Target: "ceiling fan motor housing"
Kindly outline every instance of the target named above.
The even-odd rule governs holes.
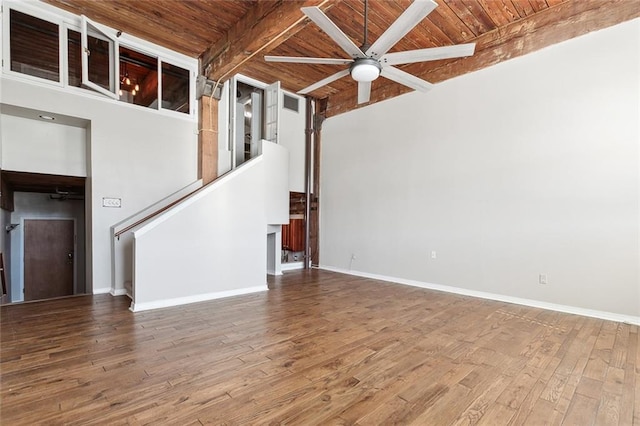
[[[380,74],[382,67],[378,60],[370,58],[356,58],[349,68],[352,77],[355,81],[362,82],[370,82],[378,78]]]

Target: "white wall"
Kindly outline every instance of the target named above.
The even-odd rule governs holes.
[[[440,84],[427,94],[413,93],[329,119],[323,125],[321,193],[321,264],[336,269],[353,271],[634,317],[640,319],[639,183],[640,20],[636,20],[590,34]],[[539,274],[547,274],[548,285],[539,285]]]
[[[192,204],[182,207],[160,223],[153,223],[135,232],[134,248],[135,258],[133,290],[134,296],[133,310],[138,311],[153,307],[168,306],[188,298],[247,288],[259,287],[266,291],[266,227],[264,210],[254,206],[264,204],[264,192],[260,185],[255,185],[252,175],[263,175],[263,163],[260,157],[242,167],[244,173],[235,174],[233,184],[220,186],[214,191],[210,188]],[[204,256],[208,261],[202,262]]]
[[[284,92],[280,93],[280,118],[279,143],[288,149],[290,154],[289,165],[289,190],[293,192],[305,192],[305,149],[306,105],[305,98],[288,92],[287,95],[298,99],[298,112],[283,108],[283,100]]]
[[[71,92],[44,85],[35,84],[2,76],[2,103],[29,109],[81,118],[90,121],[87,138],[88,160],[87,164],[88,186],[91,198],[88,208],[92,213],[92,227],[88,231],[92,238],[92,254],[93,263],[90,267],[94,292],[107,292],[111,287],[111,254],[110,227],[115,224],[185,186],[197,180],[197,124],[191,119],[174,114],[162,114],[155,111],[122,103],[96,95],[84,95],[83,91]],[[122,199],[122,208],[102,208],[102,197],[116,197]],[[8,161],[3,154],[2,162]]]
[[[264,207],[267,224],[271,225],[284,224],[289,223],[289,165],[290,153],[285,147],[280,144],[276,144],[263,140],[261,144],[262,155],[266,158],[264,174],[265,178],[262,184],[264,186],[265,196]]]
[[[137,229],[144,225],[143,222],[135,226],[134,225],[151,215],[155,214],[175,202],[192,193],[202,187],[202,178],[193,183],[168,196],[120,222],[112,226],[111,232],[114,237],[112,240],[112,281],[111,294],[116,295],[126,294],[126,284],[131,284],[133,280],[133,235],[132,230]],[[120,233],[131,226],[135,227],[127,232]]]
[[[10,223],[19,224],[10,234],[12,252],[9,270],[11,286],[12,302],[24,301],[24,220],[33,219],[73,219],[75,223],[76,246],[75,247],[74,294],[80,294],[85,293],[85,210],[83,200],[72,200],[60,201],[50,199],[49,194],[14,192],[14,210],[10,215]]]
[[[203,189],[134,232],[134,251],[133,310],[137,311],[204,300],[266,289],[267,257],[267,237],[269,220],[276,224],[288,221],[287,158],[286,149],[263,141],[263,155],[247,162]]]
[[[0,117],[0,131],[2,135],[2,142],[1,146],[2,154],[2,169],[14,171],[26,171],[49,174],[76,176],[86,176],[86,149],[87,137],[85,128],[37,120],[2,113]]]

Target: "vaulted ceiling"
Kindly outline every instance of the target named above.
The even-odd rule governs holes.
[[[338,46],[299,10],[305,6],[319,6],[357,46],[363,43],[364,0],[112,0],[106,1],[84,0],[45,0],[50,4],[90,18],[111,27],[201,60],[201,72],[211,79],[225,80],[238,73],[269,83],[279,80],[284,88],[295,92],[340,70],[345,66],[271,63],[265,62],[264,55],[303,56],[349,58]],[[439,6],[392,48],[390,52],[476,42],[476,51],[472,57],[404,65],[399,68],[433,83],[439,82],[501,62],[592,31],[608,27],[640,16],[640,0],[436,0]],[[314,98],[326,100],[327,116],[335,115],[356,108],[357,84],[347,76],[311,93]],[[384,32],[410,4],[411,0],[369,0],[368,38],[372,42]],[[405,93],[411,89],[380,77],[373,84],[370,104]]]

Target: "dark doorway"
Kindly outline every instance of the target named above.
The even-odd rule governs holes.
[[[75,236],[73,220],[37,220],[24,220],[24,292],[24,301],[37,300],[72,295],[74,291],[74,260],[75,256],[74,243]]]
[[[90,286],[87,282],[87,222],[85,196],[85,177],[54,175],[2,170],[0,174],[0,187],[2,191],[0,198],[0,219],[6,228],[4,236],[4,255],[7,286],[9,292],[8,303],[86,293]],[[59,222],[66,222],[70,229],[61,241],[65,241],[64,245],[56,248],[65,263],[44,267],[36,266],[43,260],[39,257],[27,259],[31,252],[41,256],[35,250],[45,250],[47,246],[40,247],[39,237],[31,235],[34,231],[34,226],[42,225],[42,221],[49,221],[63,227]],[[65,264],[70,270],[62,274],[54,268]],[[49,283],[46,291],[40,287],[43,282]],[[35,262],[36,268],[32,269],[29,262]],[[32,229],[27,236],[27,227]],[[65,275],[70,278],[62,279]]]

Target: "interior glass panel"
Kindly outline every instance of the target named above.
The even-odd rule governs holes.
[[[107,90],[111,91],[111,75],[110,58],[113,42],[89,35],[88,40],[89,48],[90,52],[88,66],[89,76],[89,80]],[[73,30],[68,30],[68,77],[70,86],[81,87],[82,82],[81,43],[81,34]]]
[[[53,81],[60,82],[59,37],[59,25],[23,13],[16,10],[10,9],[10,70],[17,72]]]
[[[119,56],[120,54],[120,63],[119,98],[121,101],[151,108],[158,109],[158,59],[120,45]]]
[[[180,67],[164,62],[162,64],[162,108],[189,114],[190,109],[189,96],[189,71]]]
[[[81,36],[79,32],[73,30],[69,30],[67,35],[68,53],[67,52],[68,59],[68,86],[81,87],[82,79],[81,49]]]

